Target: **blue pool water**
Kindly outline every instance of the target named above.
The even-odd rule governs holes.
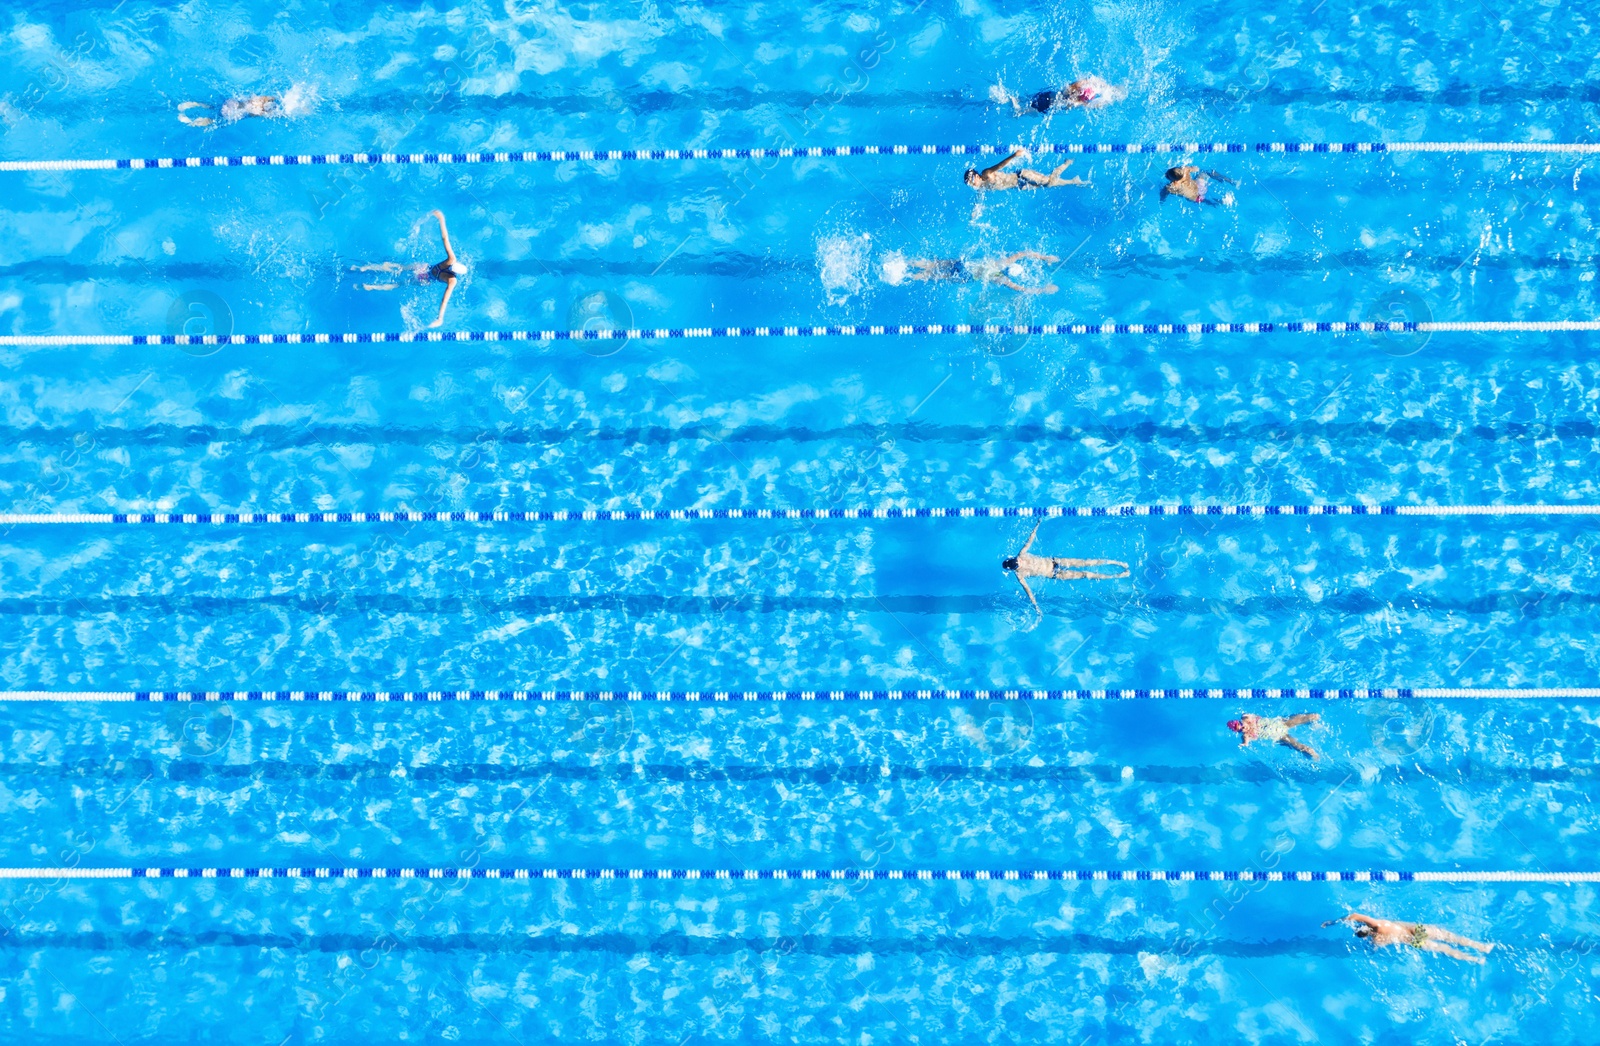
[[[0,506],[15,512],[911,506],[1188,503],[1595,503],[1600,497],[1600,369],[1591,335],[1277,336],[951,337],[604,343],[0,349]],[[1596,530],[1580,519],[1371,518],[1047,520],[1035,551],[1129,561],[1123,581],[1036,583],[1043,619],[999,568],[1031,523],[957,520],[10,529],[0,533],[0,689],[23,690],[1585,686],[1597,678]],[[949,702],[756,705],[7,705],[0,709],[0,866],[382,866],[1556,870],[1594,869],[1596,706],[1587,701],[1349,701],[1322,704],[1318,761],[1232,742],[1227,717],[1305,711],[1303,702]],[[0,885],[0,1041],[43,1043],[1013,1043],[1499,1043],[1592,1041],[1600,904],[1591,886],[1314,883],[46,881]],[[469,270],[446,319],[457,330],[805,323],[1593,319],[1595,165],[1579,156],[1225,156],[1207,163],[1240,182],[1227,210],[1157,200],[1168,157],[1080,157],[1090,187],[974,197],[958,157],[4,174],[0,334],[336,332],[417,329],[433,319],[437,289],[362,292],[351,265],[438,260],[427,211],[440,208]],[[1319,3],[887,4],[192,4],[20,2],[0,27],[0,159],[326,152],[1098,141],[1594,141],[1600,35],[1584,5]],[[1435,923],[1500,945],[1483,968],[1364,944],[1318,923],[1352,910]],[[985,258],[1028,249],[1063,259],[1021,274],[1057,294],[886,280],[905,258]],[[1017,119],[988,96],[997,81],[1024,95],[1093,71],[1130,92],[1116,107]],[[178,123],[176,104],[254,92],[283,95],[293,115],[203,131]]]

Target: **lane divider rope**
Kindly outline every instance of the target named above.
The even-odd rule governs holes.
[[[1321,516],[1492,517],[1515,516],[1600,516],[1600,504],[1567,504],[1369,505],[1359,504],[1267,505],[1145,505],[1093,506],[817,508],[592,509],[504,511],[452,511],[117,513],[0,513],[0,525],[141,524],[205,524],[410,523],[512,523],[543,522],[870,519],[1078,518],[1236,516],[1240,517]]]
[[[1399,688],[1180,688],[1066,689],[1018,688],[1001,689],[831,690],[576,691],[562,690],[308,691],[0,691],[0,702],[105,703],[213,703],[236,702],[347,703],[543,702],[676,702],[701,703],[984,700],[988,701],[1181,700],[1307,699],[1311,700],[1502,699],[1600,699],[1600,688],[1449,688],[1403,687]]]
[[[0,879],[153,879],[157,878],[308,879],[401,879],[732,880],[829,881],[844,880],[1149,882],[1351,882],[1374,883],[1426,882],[1449,883],[1600,883],[1600,871],[1535,872],[1504,870],[1480,871],[1273,871],[1014,869],[688,869],[511,867],[485,868],[413,867],[76,867],[69,868],[31,867],[0,868]]]
[[[640,340],[686,340],[732,338],[848,337],[927,335],[1176,335],[1235,333],[1257,334],[1278,333],[1548,333],[1600,331],[1600,320],[1514,321],[1300,321],[1248,322],[1001,324],[816,325],[568,330],[436,331],[206,335],[163,334],[152,335],[65,334],[0,336],[0,347],[302,345],[397,343],[525,342]]]
[[[536,150],[480,152],[350,153],[195,156],[187,157],[35,160],[0,161],[0,171],[156,170],[219,167],[347,165],[417,165],[640,160],[720,160],[870,156],[988,156],[1009,154],[1012,145],[856,145],[811,147]],[[1284,142],[1250,143],[1192,142],[1184,143],[1051,143],[1028,147],[1032,155],[1249,153],[1258,154],[1360,153],[1457,153],[1582,154],[1600,153],[1600,144],[1559,142]]]

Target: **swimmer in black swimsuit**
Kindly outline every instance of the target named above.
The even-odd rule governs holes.
[[[1072,108],[1098,108],[1126,98],[1126,91],[1092,75],[1074,81],[1061,90],[1048,90],[1036,93],[1025,105],[1022,99],[1011,93],[1001,84],[989,89],[992,100],[1010,104],[1015,115],[1020,116],[1029,111],[1045,114]]]
[[[1119,579],[1129,576],[1129,565],[1122,561],[1098,558],[1074,558],[1038,556],[1028,553],[1040,529],[1037,523],[1027,541],[1016,556],[1007,558],[1001,563],[1004,570],[1012,571],[1037,611],[1042,615],[1042,611],[1026,579],[1030,577],[1068,580],[1091,579],[1102,580]],[[1120,573],[1113,574],[1082,569],[1095,566],[1113,566],[1122,568]]]
[[[351,271],[401,273],[409,268],[414,278],[420,283],[443,282],[446,287],[437,318],[429,327],[436,328],[443,324],[447,308],[459,278],[467,273],[467,267],[453,252],[442,212],[435,210],[429,213],[438,220],[444,247],[447,258],[431,266],[415,263],[409,266],[391,262],[355,267]],[[399,283],[362,284],[360,289],[368,291],[391,291],[400,287]]]
[[[1060,260],[1055,256],[1029,251],[1022,251],[996,259],[984,259],[969,263],[961,259],[924,259],[904,260],[900,262],[901,271],[891,275],[889,263],[885,263],[885,275],[894,285],[905,279],[927,282],[992,282],[1024,294],[1054,294],[1059,288],[1052,283],[1041,288],[1022,286],[1010,277],[1024,275],[1015,264],[1021,260],[1034,260],[1053,264]]]

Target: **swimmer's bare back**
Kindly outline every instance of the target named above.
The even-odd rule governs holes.
[[[1480,956],[1468,954],[1451,945],[1461,945],[1488,955],[1496,945],[1476,941],[1434,925],[1376,918],[1353,912],[1343,917],[1323,923],[1324,927],[1346,922],[1355,927],[1358,936],[1370,941],[1375,947],[1408,946],[1449,956],[1459,960],[1481,965],[1486,961]]]

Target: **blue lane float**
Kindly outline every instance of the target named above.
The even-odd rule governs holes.
[[[80,867],[0,867],[0,879],[40,880],[137,879],[458,879],[543,880],[881,881],[952,881],[1195,882],[1507,883],[1538,883],[1559,884],[1600,882],[1600,871],[1442,870],[1438,871],[1352,870],[1326,871],[1067,869],[885,869],[874,868],[752,869],[509,867],[366,866],[360,867]]]
[[[1262,334],[1285,333],[1319,334],[1448,333],[1586,333],[1600,331],[1600,320],[1411,321],[1303,321],[1239,322],[1007,324],[952,324],[814,325],[555,330],[366,332],[362,333],[282,333],[215,335],[156,334],[140,335],[76,334],[0,336],[0,347],[79,347],[306,345],[415,343],[608,341],[615,340],[674,340],[951,335],[1037,335],[1042,336]]]
[[[100,691],[0,691],[0,703],[252,703],[636,702],[681,703],[1006,701],[1228,700],[1281,699],[1322,700],[1484,699],[1507,700],[1550,699],[1600,699],[1600,688],[1466,688],[1402,687],[1394,688],[1160,688],[1070,689],[1020,688],[963,689],[707,690],[682,691],[472,690],[382,691],[328,690]]]
[[[270,154],[140,158],[26,160],[0,161],[0,172],[194,169],[198,168],[351,165],[434,165],[560,162],[732,160],[873,156],[1004,156],[1015,147],[1006,145],[900,145],[796,147],[537,150],[481,152]],[[1600,153],[1600,144],[1560,142],[1279,142],[1252,143],[1188,142],[1184,143],[1051,143],[1028,147],[1032,155],[1159,154],[1340,154],[1406,153],[1457,154],[1489,153],[1578,155]]]
[[[819,508],[770,509],[762,508],[479,510],[448,511],[121,513],[0,513],[0,525],[235,525],[435,523],[501,524],[505,523],[754,520],[826,520],[1166,517],[1387,516],[1427,517],[1600,516],[1600,504],[1482,504],[1448,505],[1318,504],[1306,505],[1184,505],[1134,504],[1115,506],[1070,506]]]

